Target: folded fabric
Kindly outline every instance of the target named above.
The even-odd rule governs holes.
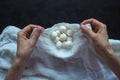
[[[39,39],[33,52],[29,63],[28,64],[25,70],[21,79],[22,80],[118,80],[118,79],[115,75],[108,67],[96,54],[93,47],[92,48],[91,43],[89,39],[85,38],[85,36],[80,31],[81,37],[80,35],[81,40],[80,44],[82,43],[84,45],[80,45],[78,50],[77,50],[76,54],[73,55],[69,57],[62,57],[56,56],[52,54],[50,54],[45,50],[49,50],[47,49],[43,49],[43,47],[41,47],[41,41],[43,36],[45,32],[43,32]],[[3,31],[0,36],[0,80],[4,80],[5,76],[7,72],[10,68],[12,64],[14,58],[16,54],[17,45],[16,40],[17,42],[17,32],[21,30],[20,29],[14,26],[7,26]],[[118,56],[120,56],[120,40],[109,39],[110,44],[113,48]],[[45,29],[46,32],[49,29]],[[57,52],[56,53],[57,55]]]
[[[87,43],[88,43],[88,41],[86,37],[84,36],[83,35],[80,28],[79,24],[75,24],[63,23],[60,23],[56,24],[50,28],[45,29],[41,36],[40,37],[36,46],[36,47],[44,49],[42,50],[47,52],[46,53],[50,54],[51,55],[59,58],[63,58],[63,59],[71,57],[76,54],[78,53],[79,54],[77,51],[78,51],[78,48],[80,51],[81,53],[82,51],[80,50],[84,50],[82,49],[80,49],[79,48],[83,46]],[[58,45],[59,47],[56,46],[57,43],[61,42],[60,43],[62,44]],[[71,45],[67,44],[67,42],[71,42]],[[71,31],[71,35],[69,34],[68,36],[68,32]],[[90,28],[89,26],[91,25],[87,24],[86,26]],[[54,33],[53,35],[52,37],[52,33]],[[69,39],[70,37],[70,41]]]

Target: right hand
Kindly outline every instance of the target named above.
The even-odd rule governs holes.
[[[98,54],[98,55],[102,56],[106,56],[105,55],[103,52],[110,50],[111,52],[112,49],[108,41],[108,36],[107,29],[106,25],[95,19],[87,19],[89,20],[84,20],[80,25],[81,28],[84,34],[91,39],[92,39],[93,43],[95,49]],[[85,28],[85,24],[87,24],[88,23],[92,25],[92,30],[91,30],[86,27]]]

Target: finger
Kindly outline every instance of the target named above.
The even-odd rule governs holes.
[[[21,34],[25,36],[26,38],[30,38],[30,36],[34,28],[37,28],[41,26],[31,24],[27,26],[21,30]]]
[[[85,24],[89,23],[93,25],[93,26],[97,26],[103,24],[103,23],[93,18],[85,20],[81,23],[84,24]]]
[[[36,43],[40,35],[44,29],[43,27],[38,27],[38,29],[37,27],[31,36],[31,40],[35,43]]]
[[[40,27],[37,25],[29,24],[29,25],[22,29],[22,33],[31,34],[32,30],[35,28]]]
[[[91,38],[93,38],[95,35],[95,33],[84,25],[82,24],[80,24],[80,26],[82,30],[83,33],[87,36]]]
[[[94,32],[98,32],[102,27],[103,29],[103,25],[104,27],[105,25],[99,21],[95,19],[91,18],[92,19],[85,20],[81,23],[84,24],[84,25],[88,23],[90,23],[92,26],[92,30],[93,28]]]

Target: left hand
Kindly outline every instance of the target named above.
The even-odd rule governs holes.
[[[33,50],[38,39],[40,35],[44,29],[43,27],[37,25],[33,25],[31,24],[27,26],[19,32],[18,33],[17,49],[17,53],[15,61],[16,60],[17,60],[21,62],[22,60],[22,63],[26,63],[29,59]],[[31,35],[32,32],[34,28],[36,28],[35,32]]]

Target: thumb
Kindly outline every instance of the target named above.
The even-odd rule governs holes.
[[[87,36],[91,38],[93,38],[95,35],[95,33],[84,25],[82,24],[80,24],[80,28],[81,28],[83,33]]]
[[[35,43],[36,43],[40,35],[44,29],[43,27],[37,27],[39,28],[35,28],[33,31],[33,34],[31,36],[31,40]]]

